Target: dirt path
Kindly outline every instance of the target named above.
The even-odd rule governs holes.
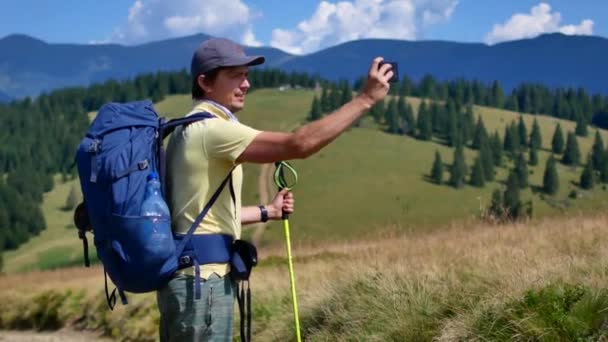
[[[73,331],[69,330],[61,330],[53,332],[20,331],[4,331],[0,330],[0,342],[86,342],[109,342],[113,340],[98,337],[95,333]]]

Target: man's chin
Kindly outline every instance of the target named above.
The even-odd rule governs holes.
[[[231,110],[233,113],[242,110],[244,107],[244,100],[242,101],[235,101],[232,103]]]

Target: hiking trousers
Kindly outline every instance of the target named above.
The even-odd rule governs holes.
[[[224,342],[232,341],[233,331],[235,292],[236,284],[229,275],[221,277],[214,273],[206,280],[201,280],[201,299],[194,299],[195,278],[191,275],[177,274],[164,288],[157,292],[157,301],[160,312],[160,320],[159,333],[161,342],[197,342],[201,341]]]

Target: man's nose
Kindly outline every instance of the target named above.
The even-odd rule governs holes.
[[[241,88],[245,89],[249,89],[250,88],[250,84],[247,78],[245,78],[241,84]]]

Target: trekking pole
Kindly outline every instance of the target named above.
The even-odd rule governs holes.
[[[290,236],[289,219],[288,221],[289,214],[284,211],[282,213],[282,221],[283,221],[286,244],[288,263],[290,279],[290,283],[293,307],[295,326],[296,336],[297,342],[301,342],[301,337],[299,320],[297,299],[295,283],[295,277],[292,258]],[[289,163],[283,161],[275,163],[276,169],[274,175],[274,180],[279,190],[287,189],[291,189],[297,184],[297,172]],[[288,183],[285,179],[284,168],[290,171],[293,177],[292,183]]]

